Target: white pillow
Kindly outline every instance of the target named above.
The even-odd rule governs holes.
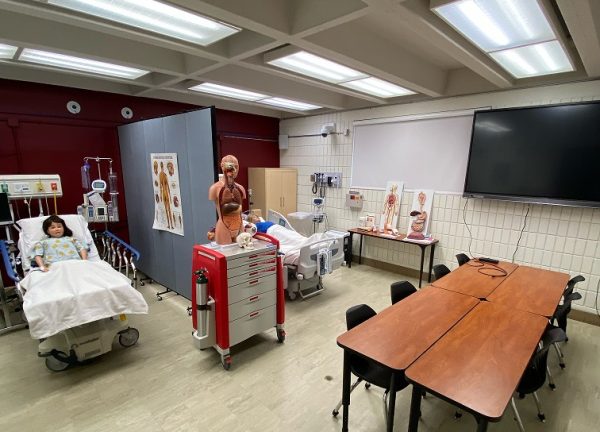
[[[30,257],[35,243],[47,237],[42,228],[43,223],[49,216],[41,216],[33,218],[19,220],[17,223],[21,228],[18,242],[18,246],[22,259],[22,266],[25,271],[29,270],[30,266]],[[68,228],[73,232],[73,237],[78,240],[89,249],[88,259],[95,261],[99,260],[99,254],[85,220],[81,215],[72,214],[58,216],[63,219]]]

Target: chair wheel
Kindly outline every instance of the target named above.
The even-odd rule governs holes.
[[[371,384],[367,382],[366,384],[365,382],[365,388],[368,389],[370,388]]]
[[[554,390],[555,392],[556,386],[555,384],[549,384],[549,386],[553,392]]]
[[[334,417],[338,417],[337,416],[339,413],[339,411],[334,409],[332,412],[332,416]]]
[[[456,411],[454,415],[454,418],[458,420],[458,419],[462,418],[462,412],[460,412]]]
[[[523,399],[525,398],[525,394],[521,393],[519,393],[518,397],[520,398],[518,399]]]
[[[541,422],[545,422],[545,415],[543,414],[538,414],[538,417]]]
[[[559,364],[561,368],[561,369],[565,369],[566,366],[565,363],[561,363]]]

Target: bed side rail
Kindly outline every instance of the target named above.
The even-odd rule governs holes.
[[[329,267],[330,272],[340,267],[343,261],[343,237],[328,237],[305,245],[301,248],[297,268],[297,273],[301,273],[306,278],[307,278],[320,274],[318,259],[319,252],[324,249],[328,249],[331,253]]]
[[[99,234],[98,242],[102,251],[99,252],[102,259],[110,264],[113,268],[122,273],[127,277],[132,279],[134,288],[138,289],[137,269],[135,263],[140,259],[140,252],[114,234],[109,231],[105,231]]]

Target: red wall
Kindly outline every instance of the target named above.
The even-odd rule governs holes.
[[[64,213],[74,213],[82,200],[80,170],[84,156],[98,156],[113,158],[113,168],[122,180],[117,126],[130,122],[184,112],[199,107],[180,103],[55,86],[0,79],[0,174],[60,174],[64,196],[58,200],[58,211]],[[247,188],[247,166],[279,167],[279,153],[277,141],[279,119],[221,110],[216,110],[216,120],[218,155],[235,154],[240,160],[241,169],[239,180]],[[125,199],[122,193],[119,198],[121,223],[111,224],[109,228],[124,239],[128,238]],[[69,100],[77,101],[81,106],[81,112],[76,115],[70,114],[65,107]],[[134,115],[131,120],[124,120],[119,112],[126,106],[133,110]],[[18,210],[21,217],[28,217],[26,206],[19,202]],[[102,176],[106,181],[106,166],[102,166]],[[96,173],[96,165],[92,163],[92,173]]]

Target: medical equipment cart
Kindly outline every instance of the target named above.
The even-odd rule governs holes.
[[[283,259],[278,254],[279,243],[276,239],[266,234],[258,233],[253,238],[253,249],[241,249],[237,243],[228,245],[209,244],[203,245],[195,245],[193,249],[192,278],[193,337],[196,345],[201,350],[213,347],[219,352],[224,369],[229,371],[231,364],[230,348],[254,335],[275,327],[278,341],[283,342],[285,338],[284,323],[284,314]]]

